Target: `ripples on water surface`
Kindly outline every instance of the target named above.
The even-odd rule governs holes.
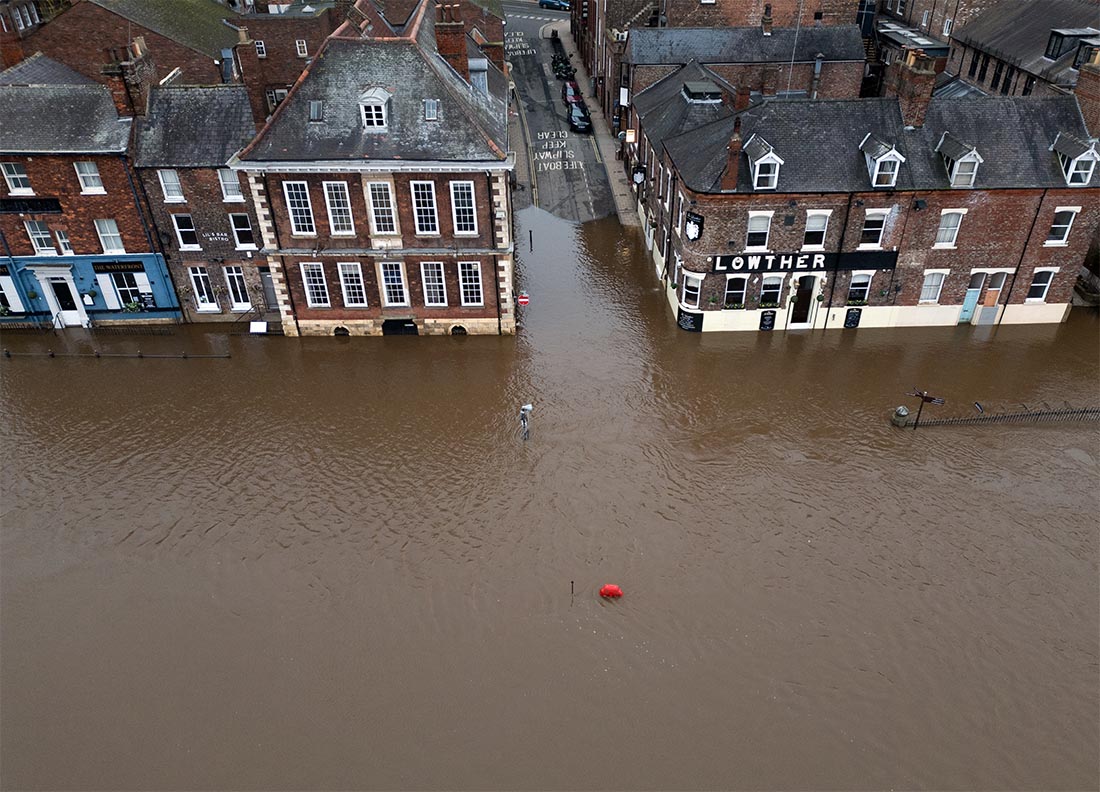
[[[701,335],[678,332],[635,242],[606,221],[577,229],[529,209],[520,219],[534,231],[535,251],[522,251],[521,282],[533,295],[517,338],[256,339],[183,328],[173,337],[109,337],[111,349],[231,351],[233,360],[118,360],[21,358],[0,362],[2,402],[2,775],[5,788],[1097,788],[1098,429],[1093,424],[894,431],[886,418],[914,384],[948,398],[944,413],[963,414],[975,399],[991,406],[1097,403],[1098,320],[1086,313],[1059,327]],[[6,336],[11,350],[92,348],[86,337]],[[517,407],[534,402],[531,442],[517,440]],[[621,583],[628,596],[612,604],[594,597],[601,582]]]

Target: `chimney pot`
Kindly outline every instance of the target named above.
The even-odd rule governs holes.
[[[764,8],[764,13],[761,21],[762,31],[764,36],[771,36],[773,23],[771,8],[772,10],[771,4],[766,4]]]
[[[741,125],[741,120],[739,116],[735,118],[733,132],[727,148],[727,164],[720,181],[720,188],[724,191],[735,191],[737,187],[742,141],[740,133]]]
[[[739,112],[745,109],[749,106],[751,99],[751,93],[748,85],[741,85],[737,87],[734,104],[734,111]],[[735,120],[735,128],[739,128],[740,119]]]

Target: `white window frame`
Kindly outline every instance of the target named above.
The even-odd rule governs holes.
[[[806,221],[804,226],[802,251],[824,251],[831,217],[832,209],[819,210],[811,209],[806,211]],[[825,225],[822,231],[822,242],[819,244],[814,244],[808,245],[805,243],[806,235],[810,231],[809,226],[811,217],[824,217],[825,221]]]
[[[245,199],[240,183],[238,173],[230,169],[223,168],[218,170],[219,182],[223,197],[223,202],[228,203],[243,203]]]
[[[774,303],[779,304],[781,299],[783,286],[783,277],[779,275],[766,275],[761,280],[759,299],[759,303],[762,307],[766,303]],[[765,288],[769,281],[778,282],[778,288],[775,292],[775,300],[765,300],[764,297]]]
[[[96,229],[104,254],[125,254],[124,244],[115,219],[107,219],[96,219],[94,222]],[[117,238],[118,242],[118,247],[108,247],[108,240],[111,238]],[[108,230],[105,237],[104,229]]]
[[[676,224],[676,231],[678,235],[682,235],[685,218],[685,199],[683,193],[678,191],[677,217]]]
[[[322,262],[301,262],[299,266],[302,279],[303,290],[306,296],[307,308],[331,307],[331,302],[327,286],[327,281]],[[323,293],[323,301],[314,301],[315,295],[310,288],[310,281],[308,273],[319,273],[320,277],[319,284],[320,288]]]
[[[3,173],[10,196],[32,196],[35,194],[32,187],[24,164],[12,162],[4,162],[0,164],[0,169]],[[18,187],[14,186],[14,179],[18,179],[22,182],[26,182],[26,187],[20,186]]]
[[[40,20],[35,3],[33,2],[27,4],[24,8],[29,10],[32,20],[34,24],[38,24]]]
[[[439,121],[439,115],[440,101],[437,99],[424,99],[424,112],[426,121]]]
[[[401,307],[410,305],[410,299],[404,261],[384,261],[377,264],[379,285],[383,307]],[[400,285],[403,297],[403,301],[391,301],[389,290],[390,285],[386,278],[387,268],[397,267],[397,271],[400,276]]]
[[[1068,186],[1075,187],[1085,187],[1090,183],[1096,164],[1095,152],[1091,150],[1076,158],[1070,158],[1059,155],[1065,179]],[[1075,181],[1074,177],[1079,173],[1083,174],[1083,178]],[[1083,164],[1087,164],[1087,170],[1080,169]]]
[[[458,265],[460,302],[462,306],[484,306],[484,294],[481,261],[459,261]],[[476,286],[478,300],[467,300],[467,287],[472,291]],[[471,279],[470,274],[475,274],[477,279]]]
[[[885,155],[875,161],[875,167],[872,185],[874,188],[887,187],[895,187],[900,169],[901,160]],[[886,163],[890,163],[894,166],[888,182],[884,183],[879,183],[880,178],[884,172],[883,167]]]
[[[308,45],[306,40],[302,39],[296,39],[295,44],[297,57],[302,58],[308,57]]]
[[[753,171],[753,182],[755,190],[777,190],[779,172],[784,161],[773,153],[767,153],[756,160],[752,161]],[[762,175],[761,170],[761,165],[774,165],[774,171],[771,175],[770,183],[761,183],[761,179]]]
[[[121,272],[112,272],[103,276],[103,281],[97,276],[97,281],[100,285],[109,287],[112,292],[109,297],[105,294],[105,301],[109,308],[117,310],[126,306],[136,304],[141,304],[141,296],[144,291],[135,271],[125,271]],[[132,284],[125,282],[128,277]],[[112,305],[112,297],[116,305]]]
[[[322,184],[328,217],[331,236],[355,236],[355,231],[354,219],[350,199],[350,190],[347,182],[341,181],[324,181]],[[342,191],[342,199],[345,204],[347,216],[347,224],[350,225],[350,229],[337,230],[333,208],[333,199],[332,190]]]
[[[16,9],[12,9],[13,12],[12,15],[17,31],[24,31],[24,25],[20,15]]]
[[[704,278],[703,274],[695,274],[684,271],[682,273],[681,302],[684,307],[698,309],[701,296],[701,289]],[[694,302],[689,302],[689,281],[692,281],[691,290],[694,296]]]
[[[308,106],[309,114],[309,121],[312,123],[319,123],[324,121],[324,105],[323,100],[309,100]]]
[[[312,205],[308,181],[284,181],[282,186],[288,214],[291,224],[291,236],[302,237],[317,237],[315,216],[312,209]],[[295,216],[295,208],[291,196],[291,186],[295,188],[301,187],[305,202],[304,211],[308,212],[309,230],[301,230],[298,220]],[[303,207],[299,206],[297,211],[303,211]],[[301,196],[296,197],[300,201]],[[303,220],[306,218],[298,218]]]
[[[54,239],[46,221],[30,220],[25,220],[24,225],[29,238],[35,251],[34,255],[39,256],[57,256],[57,250],[54,244]],[[44,238],[48,244],[40,244]],[[33,224],[34,230],[31,229]]]
[[[976,174],[982,160],[975,157],[966,157],[953,162],[949,176],[952,187],[956,188],[965,187],[973,187],[976,180]],[[973,164],[973,170],[968,181],[964,182],[960,180],[961,175],[960,171],[963,164]]]
[[[394,199],[394,190],[390,182],[384,181],[367,182],[366,189],[368,198],[371,229],[373,235],[399,235],[396,206]],[[384,210],[388,213],[389,224],[392,225],[392,230],[381,231],[378,224],[379,210],[376,203],[374,190],[376,186],[385,187],[387,205]]]
[[[70,255],[74,255],[74,251],[66,230],[60,229],[55,229],[54,233],[57,239],[59,255],[65,256]]]
[[[157,172],[162,190],[163,198],[165,203],[185,203],[186,199],[178,173],[175,169],[159,169]],[[171,178],[175,180],[171,191],[170,186]],[[170,194],[173,190],[178,190],[178,195]],[[166,181],[166,174],[171,174],[170,180]]]
[[[385,132],[388,126],[388,104],[391,94],[383,89],[377,87],[366,90],[359,95],[360,116],[365,132]],[[367,107],[371,108],[370,123],[368,123]]]
[[[1049,231],[1048,232],[1048,237],[1043,244],[1044,247],[1065,247],[1069,245],[1068,238],[1077,216],[1082,210],[1082,206],[1056,206]],[[1049,236],[1056,226],[1057,215],[1063,212],[1071,213],[1071,217],[1069,222],[1065,227],[1065,231],[1061,239],[1051,240]]]
[[[886,219],[890,213],[890,209],[882,209],[872,208],[865,210],[865,219],[864,224],[860,231],[860,243],[857,247],[857,250],[878,250],[882,249],[882,240],[885,233]],[[873,216],[881,217],[882,221],[882,225],[879,230],[878,241],[875,243],[863,243],[862,238],[863,234],[866,229],[867,221]]]
[[[217,296],[213,289],[206,266],[190,266],[188,272],[193,294],[195,298],[197,312],[220,312]],[[202,297],[210,297],[211,301],[205,301]],[[205,289],[201,286],[205,283]]]
[[[1024,294],[1029,294],[1034,285],[1035,277],[1041,273],[1051,273],[1050,278],[1044,287],[1042,296],[1036,298],[1025,296],[1024,303],[1033,304],[1045,303],[1050,286],[1053,282],[1055,276],[1059,271],[1059,267],[1036,267],[1033,271],[1032,281],[1028,287],[1028,291]]]
[[[744,251],[749,252],[768,252],[770,239],[770,230],[774,214],[774,210],[767,210],[765,211],[749,211],[746,226],[746,234]],[[753,220],[759,218],[766,218],[767,222],[767,227],[765,231],[765,238],[763,246],[749,246],[749,238],[751,233],[760,233],[759,231],[753,232],[751,228]]]
[[[0,292],[2,292],[7,300],[10,312],[14,314],[19,313],[25,313],[26,309],[19,294],[12,276],[9,275],[5,276],[0,276]],[[0,15],[1,20],[3,15]]]
[[[933,249],[956,249],[959,230],[961,227],[963,217],[968,213],[968,209],[964,208],[941,209],[941,220],[937,230],[933,246]],[[953,229],[949,229],[945,228],[946,217],[950,215],[959,215],[959,220]],[[946,231],[954,231],[950,235],[950,240],[941,240],[940,237]]]
[[[106,193],[97,164],[93,161],[76,161],[74,166],[81,188],[81,195],[101,195]],[[91,171],[82,173],[81,166],[90,167]],[[87,179],[92,179],[99,184],[88,184]]]
[[[251,225],[251,220],[249,216],[246,212],[240,212],[238,213],[229,213],[228,217],[235,244],[235,249],[241,251],[248,251],[257,250],[255,231]],[[249,243],[242,243],[238,234],[240,230],[234,220],[234,218],[243,217],[248,225],[247,229],[252,235],[253,242]]]
[[[426,307],[448,307],[448,302],[446,284],[445,266],[443,262],[433,261],[425,261],[421,263],[421,279],[424,298],[424,303]],[[437,268],[437,272],[432,272],[431,278],[438,276],[439,280],[438,285],[442,292],[442,301],[432,300],[429,295],[429,271]]]
[[[193,215],[187,213],[171,214],[173,226],[177,237],[178,247],[179,251],[201,251],[202,249],[199,239],[198,234]],[[196,244],[184,244],[182,237],[182,230],[190,230],[194,235],[196,240]],[[181,229],[179,219],[184,217],[187,218],[191,225],[190,229]]]
[[[846,304],[850,301],[851,297],[852,288],[857,277],[867,277],[866,292],[864,298],[855,298],[864,302],[869,302],[871,286],[876,270],[859,270],[851,272],[849,282],[848,292],[846,298]]]
[[[263,59],[267,57],[265,41],[261,40],[256,40],[254,41],[256,53],[258,58]]]
[[[926,10],[922,12],[921,27],[923,28],[927,28],[931,20],[931,14],[930,10]]]
[[[435,182],[431,181],[410,181],[410,193],[412,200],[412,210],[416,236],[440,236],[438,205],[435,192]],[[426,185],[430,186],[431,208],[435,230],[427,231],[423,230],[421,226],[421,219],[417,201],[417,185]]]
[[[725,288],[723,294],[723,309],[729,304],[730,285],[736,281],[740,281],[741,285],[740,289],[742,299],[738,304],[744,307],[748,299],[748,294],[749,278],[745,275],[727,275]]]
[[[359,262],[339,262],[338,268],[343,304],[345,308],[365,308],[369,306],[365,281],[363,277],[361,266]],[[357,301],[349,298],[349,284],[352,279],[358,279],[358,284],[350,284],[362,293],[362,299]]]
[[[945,18],[944,22],[942,35],[946,37],[950,36],[953,26],[953,19],[949,17]]]
[[[950,269],[925,269],[923,273],[922,285],[920,294],[923,294],[926,283],[930,275],[940,275],[941,279],[933,299],[923,299],[918,294],[918,304],[931,305],[938,305],[939,301],[946,278],[950,273]]]
[[[451,200],[452,220],[455,236],[478,236],[478,223],[474,181],[449,181],[449,188]],[[459,223],[456,186],[468,186],[469,191],[470,209],[472,221],[472,230],[459,230]]]
[[[268,101],[269,106],[272,111],[285,100],[288,94],[288,89],[284,88],[270,88],[265,91],[265,95]]]
[[[230,265],[223,267],[223,275],[226,281],[227,291],[230,302],[230,310],[234,312],[244,312],[252,309],[251,299],[248,292],[247,282],[244,276],[243,267],[239,265]],[[234,295],[234,281],[238,277],[237,285],[244,295],[244,302],[237,301]]]

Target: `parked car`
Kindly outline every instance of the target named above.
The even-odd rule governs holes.
[[[581,133],[590,133],[592,130],[592,121],[585,107],[581,104],[573,103],[568,105],[567,114],[568,124],[573,131]]]
[[[564,11],[569,12],[571,7],[570,3],[565,0],[539,0],[539,7],[545,9]]]
[[[576,82],[571,79],[563,83],[562,90],[562,101],[567,106],[573,104],[585,105],[580,89]]]

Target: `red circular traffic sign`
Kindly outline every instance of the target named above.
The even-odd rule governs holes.
[[[530,301],[530,297],[525,293],[521,293],[517,299],[518,304],[524,306],[528,305]]]

